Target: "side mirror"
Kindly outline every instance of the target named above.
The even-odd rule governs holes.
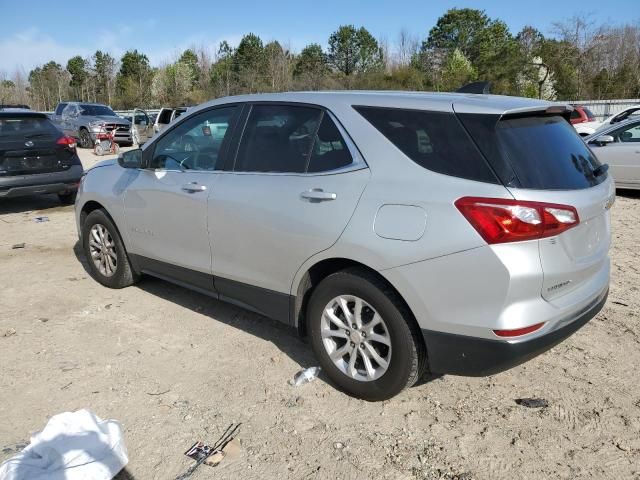
[[[118,156],[118,162],[120,166],[124,168],[137,169],[142,168],[142,150],[138,148],[139,149],[131,150],[127,151]]]
[[[594,143],[600,146],[604,146],[610,143],[612,143],[616,140],[610,135],[602,135],[593,140],[593,144]]]

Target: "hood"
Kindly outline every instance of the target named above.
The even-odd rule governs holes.
[[[104,160],[103,160],[97,163],[86,170],[86,172],[88,172],[95,169],[100,168],[113,166],[118,164],[117,159],[118,158],[112,158]]]
[[[124,118],[117,116],[110,116],[106,115],[92,116],[83,115],[82,118],[86,119],[89,122],[98,121],[102,121],[106,123],[112,123],[130,126],[130,121]]]

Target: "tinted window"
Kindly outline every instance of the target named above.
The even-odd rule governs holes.
[[[590,187],[603,181],[606,176],[595,177],[593,172],[600,164],[592,153],[568,122],[559,116],[544,117],[540,116],[509,119],[498,122],[496,130],[499,146],[512,167],[521,187],[535,189],[577,189]]]
[[[570,117],[573,120],[580,119],[581,117],[580,111],[576,109],[575,109],[571,112]]]
[[[221,168],[221,154],[223,143],[231,127],[236,107],[225,107],[204,112],[187,119],[181,124],[171,130],[157,142],[151,162],[150,167],[157,169],[180,170],[197,170],[212,171]]]
[[[280,172],[301,173],[305,172],[310,155],[313,140],[322,112],[317,108],[277,105],[254,105],[246,123],[235,164],[235,171],[258,172]]]
[[[96,105],[80,104],[81,115],[88,116],[117,116],[115,112],[108,107],[103,105]]]
[[[43,134],[54,135],[60,133],[48,119],[36,117],[0,117],[0,137],[11,137],[15,136],[24,137],[28,137],[32,135],[39,135]]]
[[[352,157],[337,127],[328,114],[324,114],[313,144],[312,153],[307,172],[313,173],[333,170],[347,166],[352,163]]]
[[[61,103],[56,107],[55,114],[57,115],[61,115],[62,113],[62,112],[67,105],[67,103]]]
[[[370,107],[355,107],[357,111],[408,157],[420,166],[438,173],[485,182],[497,183],[495,176],[453,113]]]
[[[594,114],[587,108],[583,108],[584,112],[586,115],[589,121],[593,121],[595,118]]]

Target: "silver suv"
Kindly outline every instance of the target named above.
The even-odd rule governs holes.
[[[165,279],[289,324],[308,336],[321,366],[333,383],[349,394],[369,400],[388,399],[413,383],[425,372],[479,376],[496,373],[526,361],[563,340],[585,324],[603,307],[609,289],[610,210],[615,186],[605,170],[567,121],[572,108],[528,99],[468,94],[326,92],[239,96],[212,101],[190,111],[139,150],[133,150],[89,170],[81,183],[76,204],[77,225],[91,272],[97,281],[111,288],[129,287],[145,273]]]

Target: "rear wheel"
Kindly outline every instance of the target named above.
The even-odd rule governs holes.
[[[76,198],[77,192],[73,191],[75,192],[58,194],[58,197],[61,203],[68,205],[74,204]]]
[[[138,281],[139,276],[133,271],[121,238],[114,224],[103,210],[97,209],[88,215],[82,227],[83,250],[88,262],[90,271],[94,279],[106,286],[112,288],[121,288],[129,286]]]
[[[93,146],[93,142],[89,133],[86,129],[81,129],[79,133],[80,147],[83,148],[92,148]]]
[[[353,396],[372,401],[388,399],[415,383],[424,369],[426,355],[419,330],[406,306],[393,289],[375,275],[360,269],[350,269],[330,275],[319,284],[313,293],[309,303],[307,319],[311,342],[315,353],[322,367],[329,377],[340,389]]]

